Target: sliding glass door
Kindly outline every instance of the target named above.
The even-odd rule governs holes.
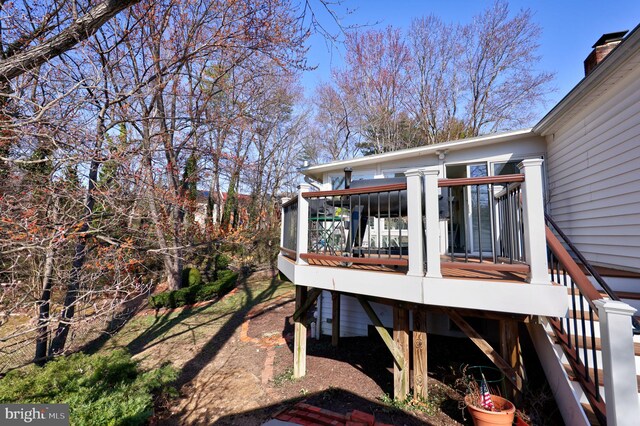
[[[477,254],[481,252],[486,253],[492,253],[491,228],[491,212],[490,214],[491,203],[488,186],[484,185],[482,186],[471,186],[467,187],[468,199],[467,208],[469,209],[467,214],[468,224],[469,247],[473,253]],[[488,169],[486,163],[468,165],[467,170],[468,176],[472,178],[488,176]]]
[[[450,219],[452,223],[448,228],[449,252],[453,247],[453,252],[460,254],[465,253],[477,256],[480,252],[487,253],[492,252],[490,201],[489,192],[486,186],[451,187],[451,206]],[[446,165],[447,178],[471,178],[488,176],[488,168],[485,162],[462,165]]]

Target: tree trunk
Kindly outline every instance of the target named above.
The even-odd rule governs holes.
[[[96,159],[100,154],[106,132],[104,117],[106,113],[107,105],[105,104],[102,108],[99,115],[96,136],[96,140],[94,156],[90,163],[88,181],[85,196],[85,215],[79,228],[78,233],[78,241],[76,245],[72,263],[72,267],[67,287],[63,308],[59,324],[51,343],[49,350],[49,357],[63,353],[72,321],[75,314],[75,309],[77,301],[80,284],[80,279],[81,271],[86,259],[87,249],[87,236],[83,235],[89,230],[89,226],[93,217],[95,202],[94,192],[98,177],[100,162]]]
[[[50,312],[50,296],[51,296],[54,250],[51,244],[47,249],[46,253],[43,278],[42,283],[42,291],[41,296],[38,302],[38,313],[37,334],[34,361],[37,365],[43,366],[47,357],[47,352],[49,328]]]
[[[87,39],[98,31],[100,27],[119,12],[140,1],[141,0],[106,0],[96,5],[83,15],[70,24],[67,28],[63,29],[54,36],[47,40],[23,51],[19,52],[0,61],[0,74],[5,81],[9,81],[73,48],[79,42]]]

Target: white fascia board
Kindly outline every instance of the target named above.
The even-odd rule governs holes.
[[[457,279],[446,278],[438,279],[425,279],[424,290],[424,304],[460,308],[545,316],[558,317],[564,317],[568,310],[568,300],[565,287],[546,284],[517,283],[501,281]]]
[[[496,133],[475,137],[446,142],[401,150],[328,163],[320,165],[311,166],[300,169],[301,173],[315,180],[322,181],[322,173],[334,171],[341,171],[346,167],[357,167],[369,165],[376,165],[391,161],[404,159],[433,154],[435,155],[437,151],[442,151],[447,150],[451,151],[460,150],[481,145],[487,145],[509,141],[513,141],[534,135],[531,128],[507,132]]]
[[[602,84],[636,55],[640,54],[640,25],[637,25],[629,34],[591,73],[586,76],[555,106],[533,127],[533,132],[542,136],[547,136],[555,123],[566,113],[579,103],[584,101],[589,102],[588,97],[598,86]]]
[[[289,278],[294,277],[293,284],[341,292],[437,306],[556,317],[564,317],[568,310],[568,300],[565,287],[547,284],[533,284],[498,281],[416,277],[402,274],[367,271],[336,267],[297,265],[288,262],[287,269],[291,264],[295,270],[291,276],[289,270],[280,270]]]
[[[278,256],[278,267],[279,271],[283,273],[292,283],[295,283],[295,263],[289,259],[280,254]]]
[[[341,292],[371,296],[416,303],[422,303],[422,277],[412,277],[401,274],[366,271],[335,267],[295,265],[295,284],[313,287],[328,290],[336,290]]]

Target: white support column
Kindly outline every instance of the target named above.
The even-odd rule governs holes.
[[[593,301],[598,309],[601,338],[607,419],[607,424],[613,426],[636,425],[640,416],[640,407],[638,395],[631,317],[637,310],[626,303],[604,299]]]
[[[285,216],[285,210],[282,206],[287,203],[290,199],[289,197],[285,197],[281,198],[281,218],[280,247],[284,247],[284,236]]]
[[[309,192],[311,191],[311,185],[304,183],[298,186],[297,233],[297,249],[296,264],[301,265],[307,265],[307,262],[300,257],[301,254],[306,254],[308,251],[308,247],[309,203],[302,195],[302,193]]]
[[[424,277],[423,240],[424,236],[422,214],[422,171],[418,169],[412,169],[405,172],[407,179],[407,209],[408,231],[408,245],[409,261],[407,275]]]
[[[423,168],[422,172],[424,176],[424,185],[426,233],[426,254],[427,268],[426,277],[435,278],[442,278],[440,263],[440,232],[438,176],[440,172],[438,166]]]
[[[525,248],[527,261],[530,267],[530,272],[528,278],[528,282],[536,284],[551,284],[548,273],[546,236],[545,229],[544,208],[542,167],[543,159],[530,159],[522,161],[518,166],[520,170],[525,176],[522,194]]]

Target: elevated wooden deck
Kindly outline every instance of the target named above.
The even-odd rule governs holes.
[[[526,283],[526,271],[520,265],[498,264],[486,260],[481,263],[475,258],[469,258],[469,262],[451,262],[449,257],[443,255],[442,260],[442,274],[444,278],[479,280],[505,281],[516,283]],[[366,264],[345,262],[331,259],[326,257],[321,259],[309,258],[305,260],[312,266],[337,267],[355,270],[369,271],[392,274],[407,274],[407,266]],[[376,258],[371,257],[366,259],[376,260]],[[504,270],[505,268],[515,270]],[[289,261],[294,262],[288,258]]]

